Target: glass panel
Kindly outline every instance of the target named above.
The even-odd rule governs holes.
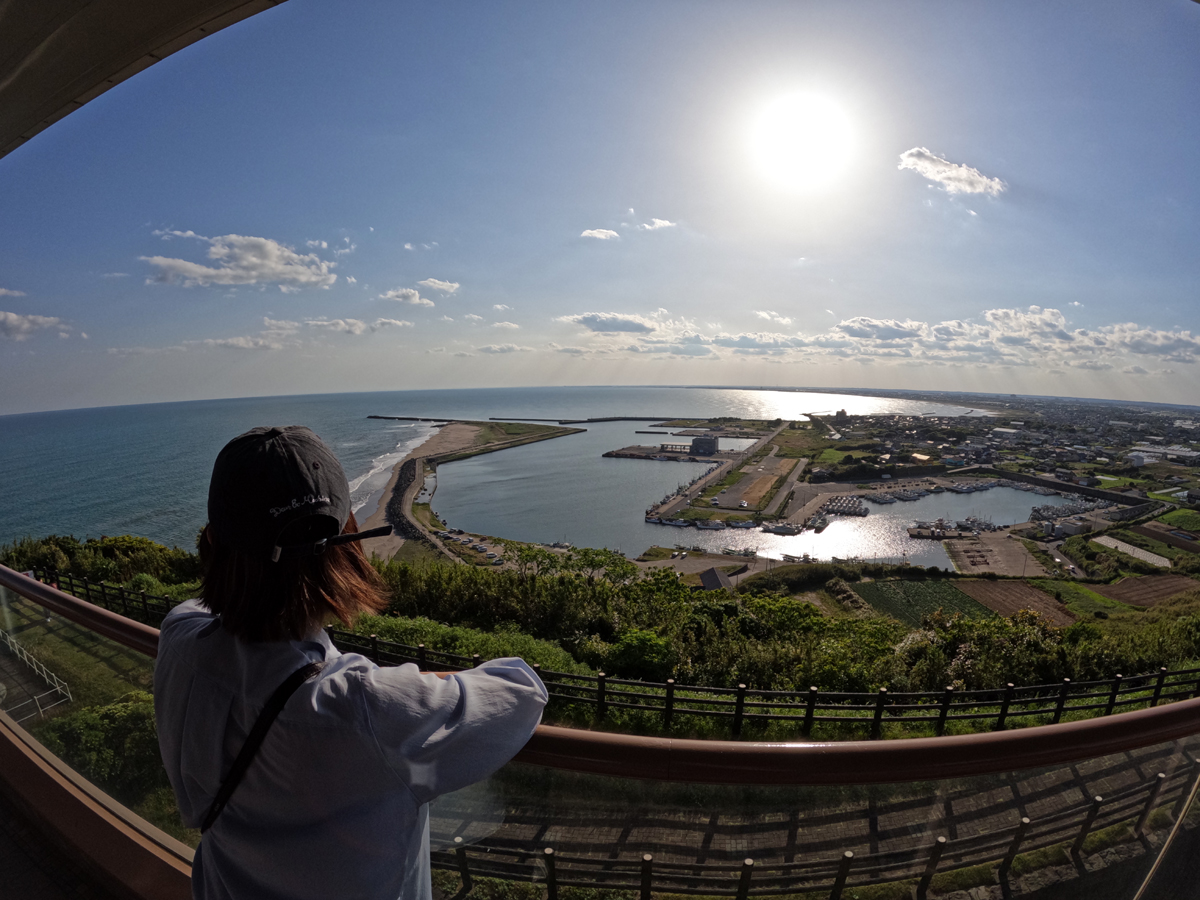
[[[183,827],[159,755],[152,702],[153,660],[55,614],[5,588],[0,589],[0,707],[79,774],[160,829],[194,847],[199,841],[199,832]]]
[[[1122,900],[1135,896],[1197,777],[1186,745],[1173,743],[1049,768],[916,784],[827,787],[748,787],[658,783],[572,773],[512,763],[487,782],[435,801],[431,815],[431,838],[440,886],[451,893],[459,888],[464,867],[473,880],[490,877],[577,886],[640,890],[648,874],[653,892],[736,895],[744,888],[752,896],[814,892],[814,897],[831,896],[842,873],[847,898],[864,885],[877,885],[870,897],[906,897],[925,879],[931,895],[991,886],[1011,896],[1039,896],[1053,884],[1056,899],[1084,890],[1089,900]],[[1183,868],[1195,876],[1200,857],[1180,857]]]

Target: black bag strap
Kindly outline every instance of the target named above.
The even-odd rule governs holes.
[[[223,810],[244,776],[270,728],[290,697],[301,685],[315,676],[324,668],[324,662],[310,662],[295,671],[274,691],[257,718],[230,770],[223,781],[211,805],[201,826],[202,834],[210,828]]]

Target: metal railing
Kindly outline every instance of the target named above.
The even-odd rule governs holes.
[[[34,695],[27,700],[4,709],[5,713],[11,716],[19,723],[37,716],[44,716],[46,711],[62,703],[70,703],[73,699],[69,686],[18,642],[15,636],[0,628],[0,643],[4,644],[14,657],[34,672],[51,690]],[[34,704],[35,710],[24,712],[18,712],[30,704]],[[54,702],[42,703],[44,699],[53,696],[59,697]]]
[[[1134,854],[1161,855],[1179,829],[1197,827],[1191,808],[1200,780],[1200,700],[1183,700],[1113,716],[1032,728],[934,738],[828,743],[766,743],[684,740],[611,734],[542,725],[514,761],[510,777],[518,780],[529,772],[557,772],[571,778],[638,779],[639,790],[734,791],[724,797],[736,801],[738,786],[770,785],[772,798],[790,786],[832,786],[839,789],[821,810],[803,809],[832,835],[786,851],[768,841],[740,853],[708,851],[708,834],[691,860],[694,824],[668,804],[639,811],[638,798],[614,805],[631,829],[639,816],[658,838],[639,841],[631,852],[624,838],[609,842],[592,836],[599,810],[581,817],[587,827],[571,831],[545,803],[531,809],[533,829],[518,806],[506,811],[503,822],[482,838],[464,838],[450,830],[431,855],[436,868],[455,872],[465,888],[482,877],[543,883],[548,900],[557,900],[560,888],[583,887],[688,894],[768,896],[810,891],[839,900],[853,887],[908,881],[918,898],[940,888],[939,879],[980,872],[1005,887],[1028,868],[1062,863],[1085,875],[1085,865],[1108,865],[1096,852],[1116,842]],[[153,655],[158,640],[154,630],[0,567],[0,583],[33,603]],[[734,824],[735,850],[770,828],[787,828],[748,814]],[[899,824],[886,834],[872,824],[870,840],[847,844],[841,835],[847,825],[886,817]],[[554,801],[578,820],[578,794]],[[906,796],[885,800],[896,785],[909,785]],[[725,810],[713,808],[709,835]],[[870,785],[883,785],[880,804]],[[959,804],[960,813],[938,813]],[[736,802],[727,814],[736,819]]]
[[[950,686],[939,692],[893,692],[884,687],[873,693],[827,691],[813,685],[806,691],[759,690],[743,684],[727,688],[648,682],[610,677],[605,673],[582,675],[536,668],[559,711],[575,706],[590,707],[594,721],[601,724],[611,710],[642,715],[667,732],[691,716],[725,721],[732,737],[740,738],[746,725],[763,726],[775,722],[793,725],[796,736],[809,737],[817,725],[865,730],[871,739],[881,739],[888,724],[929,726],[939,736],[956,722],[1000,732],[1014,726],[1060,723],[1084,716],[1104,716],[1200,697],[1200,667],[1124,675],[1104,679],[1021,686],[1010,683],[999,689],[957,690]],[[148,624],[157,625],[176,602],[166,598],[43,570],[35,570],[36,578],[101,607]],[[456,654],[331,628],[328,635],[340,650],[360,653],[380,665],[415,664],[453,670],[478,666],[481,657]]]

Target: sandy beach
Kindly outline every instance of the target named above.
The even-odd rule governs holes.
[[[395,465],[375,511],[366,521],[358,523],[361,531],[387,524],[385,517],[386,506],[394,491],[402,465],[410,459],[425,457],[466,449],[472,446],[479,431],[479,426],[458,423],[450,423],[442,427]],[[374,554],[384,559],[390,559],[404,543],[404,539],[395,535],[363,541],[363,548],[368,556]]]

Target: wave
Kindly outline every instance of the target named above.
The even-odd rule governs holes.
[[[427,440],[436,430],[431,424],[415,423],[396,430],[404,432],[405,436],[392,449],[377,457],[373,458],[367,471],[349,481],[352,508],[356,516],[361,521],[373,514],[395,466],[413,450]],[[359,511],[369,507],[364,517],[359,515]]]

